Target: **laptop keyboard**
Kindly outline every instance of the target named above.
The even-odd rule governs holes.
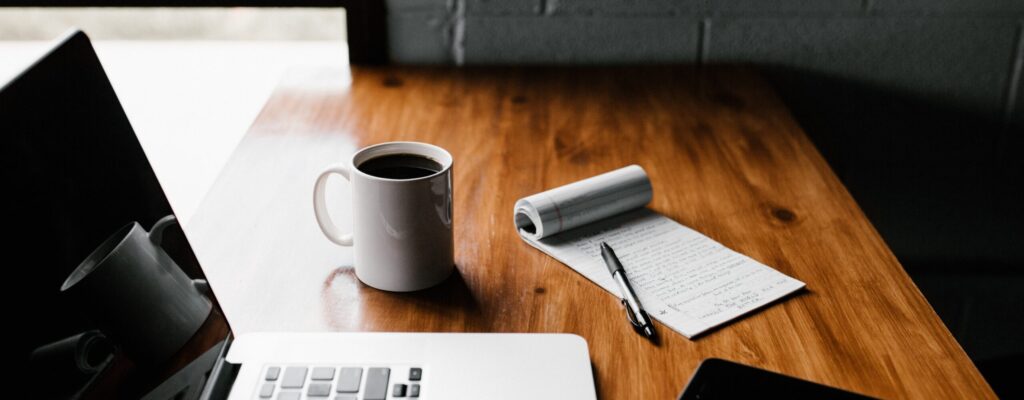
[[[419,367],[402,366],[382,367],[339,366],[268,365],[264,368],[257,399],[297,400],[379,400],[409,398],[419,398],[424,370]]]

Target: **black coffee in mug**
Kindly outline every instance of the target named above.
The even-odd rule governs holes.
[[[440,163],[424,156],[413,154],[392,154],[378,157],[365,161],[358,166],[359,170],[369,175],[381,178],[392,179],[414,179],[429,176],[437,173],[441,171],[442,167]]]

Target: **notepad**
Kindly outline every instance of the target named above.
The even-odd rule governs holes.
[[[650,315],[684,336],[691,338],[803,288],[805,284],[751,258],[730,249],[710,238],[646,207],[653,195],[651,183],[642,167],[633,165],[520,199],[515,205],[514,218],[516,228],[523,240],[573,269],[615,296],[621,296],[600,255],[600,242],[606,242],[614,248],[638,297]]]

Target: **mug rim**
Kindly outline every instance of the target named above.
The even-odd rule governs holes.
[[[352,155],[349,161],[352,171],[366,179],[387,182],[413,182],[431,179],[446,173],[451,169],[454,163],[454,159],[450,153],[445,149],[439,146],[428,143],[411,141],[392,141],[388,142],[379,143],[362,148]],[[388,178],[371,175],[359,169],[359,165],[377,157],[385,156],[394,154],[413,154],[419,156],[425,157],[441,164],[442,168],[438,171],[432,174],[420,177],[403,179]],[[389,152],[380,148],[395,147],[401,148],[402,146],[419,147],[424,147],[437,152],[445,159],[439,160],[429,154],[425,154],[421,151],[403,151]],[[382,152],[357,163],[358,159],[373,151]]]
[[[60,291],[64,292],[75,286],[103,264],[109,258],[114,254],[131,235],[136,226],[141,226],[137,221],[133,221],[121,227],[101,242],[68,276],[61,286]],[[94,260],[101,251],[107,252],[102,257],[90,264],[89,261]],[[114,238],[120,238],[114,244]]]

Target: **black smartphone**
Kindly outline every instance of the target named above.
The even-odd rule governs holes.
[[[872,399],[872,398],[828,386],[717,358],[710,358],[702,361],[680,395],[678,400],[702,400],[756,398],[819,399]]]

